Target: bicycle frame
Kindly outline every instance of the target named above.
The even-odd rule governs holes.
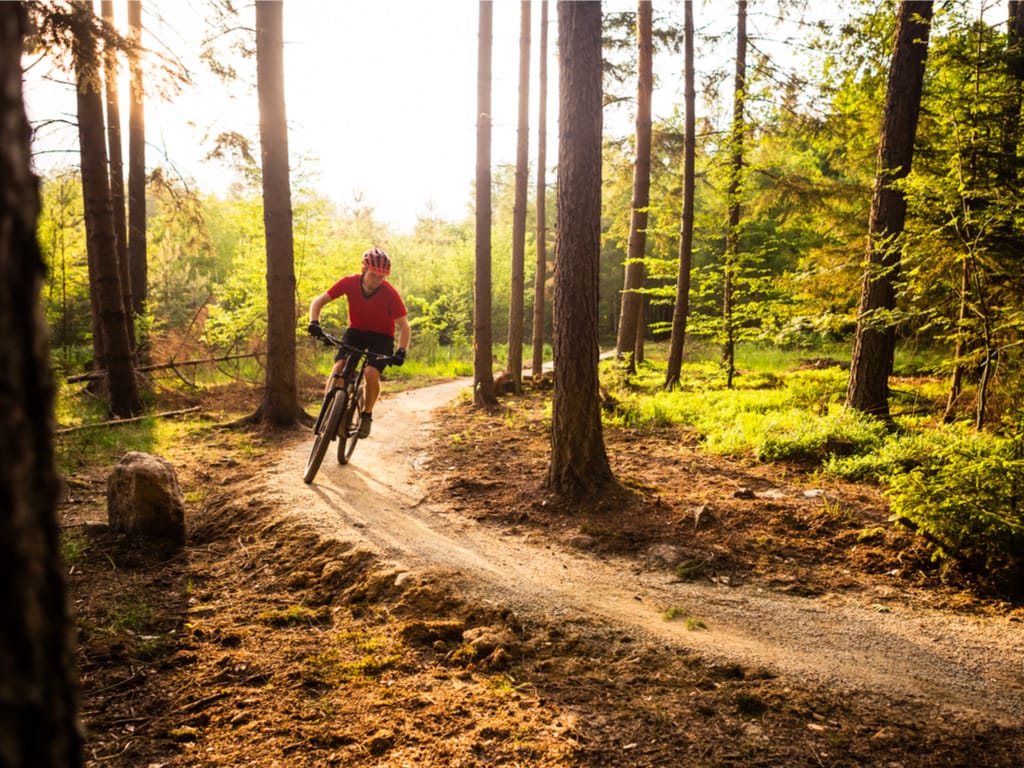
[[[364,400],[364,369],[371,358],[390,359],[390,356],[381,356],[350,345],[331,335],[324,333],[323,342],[346,353],[345,364],[340,373],[332,373],[332,383],[326,394],[314,427],[314,441],[304,474],[304,481],[311,484],[321,464],[330,443],[336,438],[340,439],[337,456],[339,464],[347,464],[359,439],[358,432]]]

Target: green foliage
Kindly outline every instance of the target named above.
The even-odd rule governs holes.
[[[91,358],[91,314],[81,179],[76,169],[63,169],[44,179],[42,184],[41,207],[38,225],[38,240],[48,269],[41,299],[51,334],[51,346],[55,360],[63,370],[74,371],[82,369],[86,360]]]
[[[148,278],[147,307],[153,319],[151,331],[159,334],[174,333],[192,326],[202,308],[211,300],[215,284],[226,270],[210,236],[204,202],[193,189],[180,180],[170,179],[158,169],[153,174],[147,192],[147,208],[154,212],[147,222],[147,246]]]
[[[56,443],[58,467],[65,474],[72,474],[79,469],[90,466],[109,466],[115,464],[127,451],[153,452],[158,442],[155,432],[153,419],[146,419],[141,421],[110,428],[101,427],[80,429],[77,431],[56,436]],[[103,421],[107,414],[104,409],[102,417],[98,415],[89,421],[98,422]]]
[[[764,348],[739,347],[737,358],[748,362],[734,389],[725,388],[715,362],[690,360],[683,367],[681,388],[670,392],[661,391],[660,364],[649,359],[627,380],[620,365],[612,360],[602,366],[602,385],[616,405],[608,420],[634,429],[683,427],[694,430],[706,450],[727,454],[749,454],[764,462],[797,461],[820,467],[823,473],[851,480],[878,482],[891,499],[893,518],[921,533],[939,559],[951,563],[1005,589],[1024,573],[1024,437],[1013,423],[1006,427],[1006,435],[979,432],[964,424],[938,425],[927,417],[900,416],[893,432],[880,421],[843,407],[847,374],[842,368],[789,368],[798,358]],[[701,573],[700,563],[685,563],[676,576],[685,580]],[[878,529],[861,531],[862,540],[877,538]],[[925,379],[918,388],[926,391],[931,383]],[[906,358],[908,368],[920,365]]]
[[[856,451],[846,455],[833,455],[823,463],[823,470],[828,474],[856,481],[869,480],[882,483],[887,478],[909,471],[921,465],[950,439],[950,431],[963,429],[959,426],[929,429],[904,421],[903,426],[898,432],[887,435],[869,452]]]
[[[881,443],[885,428],[879,421],[854,410],[836,406],[816,419],[809,419],[806,409],[793,409],[766,416],[759,425],[759,436],[754,445],[754,456],[763,461],[799,460],[819,463],[836,454],[854,450],[869,451]]]
[[[921,463],[908,471],[889,474],[886,479],[894,520],[905,521],[933,544],[937,558],[955,560],[967,569],[1002,585],[1018,583],[1024,572],[1024,443],[1019,436],[1005,438],[979,433],[964,432],[934,446],[935,450],[922,458]]]
[[[60,545],[60,552],[61,560],[65,566],[73,566],[77,565],[82,561],[90,547],[88,538],[80,532],[76,532],[65,529],[61,534]]]
[[[620,423],[635,427],[646,425],[661,427],[683,424],[694,429],[706,449],[723,454],[751,453],[763,461],[798,460],[819,463],[836,453],[868,452],[881,442],[885,429],[880,422],[840,406],[845,395],[846,373],[839,368],[798,370],[779,374],[780,355],[774,355],[774,370],[743,370],[733,390],[725,389],[713,363],[688,363],[683,367],[681,388],[670,392],[659,391],[663,376],[657,365],[648,363],[644,374],[631,381],[629,390],[617,392],[618,404],[614,418]],[[606,385],[614,387],[614,374],[606,373]],[[745,361],[750,347],[742,347],[738,356]]]

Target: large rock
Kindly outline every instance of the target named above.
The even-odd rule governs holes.
[[[167,460],[161,457],[139,452],[128,452],[115,466],[108,480],[107,498],[109,527],[113,531],[153,539],[164,539],[182,546],[185,541],[184,501],[174,468]]]

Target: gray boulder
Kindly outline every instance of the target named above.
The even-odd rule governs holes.
[[[166,540],[182,546],[185,541],[184,501],[173,465],[164,458],[140,452],[128,452],[114,467],[108,480],[107,495],[108,523],[111,531],[145,538]]]

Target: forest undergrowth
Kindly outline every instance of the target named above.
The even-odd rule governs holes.
[[[188,504],[189,540],[184,552],[171,552],[113,537],[105,527],[105,479],[114,456],[76,466],[68,477],[69,496],[61,510],[71,600],[77,632],[88,765],[98,766],[280,765],[423,766],[1016,766],[1024,740],[1021,728],[944,715],[921,703],[819,688],[756,666],[720,663],[666,648],[641,633],[591,622],[526,616],[461,593],[451,573],[427,570],[402,579],[353,542],[330,541],[289,521],[288,510],[275,509],[263,491],[262,471],[296,436],[219,430],[258,401],[257,390],[235,385],[189,395],[167,395],[163,410],[199,405],[143,447],[165,454],[177,468]],[[609,422],[605,442],[623,492],[567,506],[540,491],[547,451],[546,390],[532,390],[490,412],[455,404],[435,416],[438,428],[426,470],[433,479],[430,495],[469,520],[564,542],[567,523],[573,549],[646,562],[667,547],[677,552],[676,578],[763,588],[816,601],[840,594],[889,610],[911,603],[962,617],[987,616],[1020,623],[1024,608],[978,589],[954,568],[938,568],[921,538],[891,524],[887,502],[876,485],[815,477],[814,494],[765,500],[755,494],[781,477],[809,479],[807,463],[724,456],[703,450],[693,429]],[[687,631],[702,632],[699,615],[678,616],[666,605],[665,621],[688,621]]]

